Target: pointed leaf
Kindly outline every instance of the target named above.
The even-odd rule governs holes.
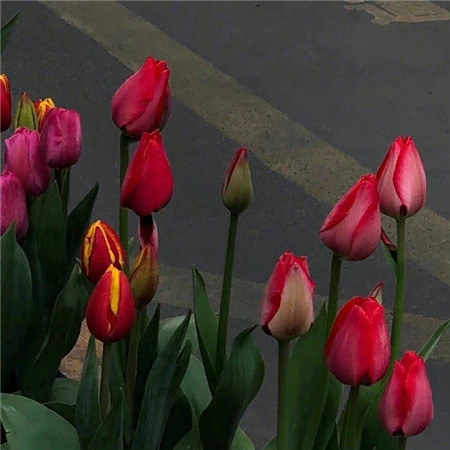
[[[423,357],[425,361],[430,357],[434,349],[439,342],[442,336],[450,326],[450,318],[440,325],[419,352],[419,355]]]
[[[73,272],[67,284],[61,292],[57,299],[51,319],[49,330],[43,346],[39,354],[27,371],[22,386],[23,393],[28,396],[42,402],[48,401],[62,358],[72,349],[76,342],[80,332],[82,319],[80,305],[86,303],[88,295],[78,267],[75,267]]]
[[[66,420],[73,426],[75,427],[75,406],[64,403],[58,402],[48,402],[43,404],[45,405],[45,406],[55,412]]]
[[[190,313],[188,313],[185,319],[175,331],[171,337],[168,343],[157,357],[151,369],[147,380],[140,414],[136,430],[132,448],[135,450],[147,449],[145,450],[157,450],[161,442],[171,407],[176,394],[189,362],[190,346],[186,345],[180,356],[180,350],[185,338],[190,318]]]
[[[19,13],[16,13],[6,24],[1,27],[1,49],[0,53],[4,53],[3,52],[9,40],[10,35],[16,23]]]
[[[76,405],[78,393],[79,386],[79,382],[75,380],[68,378],[62,377],[60,378],[56,378],[50,396],[50,401],[53,402],[65,403],[71,405]]]
[[[68,216],[67,221],[66,239],[67,251],[68,270],[70,271],[75,261],[75,257],[80,256],[80,250],[83,238],[90,223],[91,219],[92,210],[94,206],[98,191],[99,186],[97,182],[92,189],[88,193],[71,212]]]
[[[226,363],[221,377],[218,383],[211,402],[202,414],[199,420],[200,433],[203,444],[205,450],[229,449],[239,424],[239,422],[247,407],[260,388],[264,375],[264,362],[261,354],[254,342],[251,334],[256,327],[251,327],[240,333],[235,339],[229,359]]]
[[[15,395],[1,393],[1,422],[6,431],[6,437],[11,450],[79,450],[80,448],[77,434],[75,428],[55,412],[44,406],[26,397]]]
[[[207,296],[206,291],[205,282],[200,274],[194,266],[193,271],[194,308],[195,320],[199,345],[203,363],[211,392],[214,392],[217,382],[217,377],[215,369],[216,351],[218,327],[218,323],[217,318],[212,309]]]
[[[11,226],[0,238],[1,252],[1,340],[2,345],[1,358],[1,372],[2,390],[6,389],[10,381],[12,389],[16,388],[15,381],[13,375],[22,343],[24,339],[30,321],[33,304],[31,278],[31,271],[25,253],[16,241],[15,227]]]
[[[184,320],[184,316],[175,316],[162,320],[160,325],[159,340],[159,349],[161,350],[167,343],[170,337],[174,331],[180,324]],[[191,346],[192,354],[196,353],[198,349],[198,342],[195,321],[194,317],[191,317],[186,337],[185,339],[191,341]]]
[[[101,422],[100,406],[99,402],[98,375],[98,361],[95,344],[95,338],[91,336],[88,345],[80,383],[76,408],[76,426],[81,443],[83,448],[86,448],[88,443],[93,437]]]

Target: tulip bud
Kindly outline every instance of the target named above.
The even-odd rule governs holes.
[[[378,184],[378,190],[380,198],[380,204],[382,213],[395,218],[412,216],[418,212],[424,204],[426,199],[426,176],[422,161],[412,138],[410,137],[397,137],[390,148],[377,172]]]
[[[111,265],[101,277],[91,296],[87,306],[86,315],[87,326],[94,337],[100,341],[112,343],[122,339],[128,335],[134,323],[136,315],[134,301],[128,280],[124,272]]]
[[[0,225],[1,231],[1,235],[15,222],[16,234],[17,239],[21,239],[26,233],[29,224],[25,192],[22,184],[20,180],[16,175],[9,171],[6,170],[1,173],[0,180],[1,210],[1,221]]]
[[[136,307],[139,310],[148,304],[153,298],[157,290],[159,279],[159,265],[157,255],[157,250],[150,244],[146,244],[141,250],[137,256],[135,261],[131,269],[130,279],[130,283],[133,294]]]
[[[35,102],[35,107],[38,119],[39,125],[39,129],[41,132],[48,111],[56,106],[52,99],[48,97],[43,100],[40,99]]]
[[[374,384],[384,376],[388,367],[391,353],[384,306],[379,303],[375,298],[356,297],[346,303],[338,314],[325,347],[326,361],[329,370],[342,383],[354,386]]]
[[[82,143],[81,116],[77,111],[54,107],[50,109],[45,116],[45,120],[43,125],[39,147],[41,152],[45,153],[47,164],[54,169],[62,169],[70,166],[76,163],[79,159],[81,153]]]
[[[158,252],[159,244],[159,240],[157,224],[152,215],[140,218],[138,228],[138,234],[141,248],[145,247],[147,244],[151,244],[157,253]]]
[[[325,220],[320,231],[320,240],[336,254],[348,260],[361,260],[366,258],[374,252],[380,239],[381,231],[381,219],[379,207],[379,199],[377,191],[377,181],[374,174],[363,175],[360,179],[341,199],[334,207]]]
[[[248,151],[244,148],[240,148],[235,154],[231,162],[226,171],[222,191],[222,195],[223,203],[232,214],[238,215],[248,208],[253,198],[253,189],[250,170],[248,162]]]
[[[115,93],[112,100],[112,118],[117,127],[123,131],[128,136],[135,139],[140,139],[143,132],[151,132],[157,129],[162,130],[169,117],[170,111],[170,94],[169,79],[170,73],[166,61],[161,61],[148,57],[143,66],[123,83]]]
[[[22,182],[27,197],[32,198],[46,191],[50,183],[51,177],[51,172],[46,164],[45,155],[39,152],[39,132],[23,127],[17,129],[11,137],[5,140],[6,151],[5,152],[5,169],[14,173]]]
[[[280,341],[288,341],[300,335],[306,334],[310,329],[314,321],[313,296],[315,288],[315,283],[311,278],[306,257],[298,257],[290,252],[285,252],[278,260],[273,272],[265,288],[262,303],[260,322],[265,332]]]
[[[17,129],[21,127],[25,127],[31,130],[39,131],[39,126],[38,119],[34,105],[27,92],[23,92],[23,93],[18,102],[15,116],[14,121],[14,128]]]
[[[379,411],[380,420],[383,426],[390,434],[395,435],[411,436],[419,434],[427,428],[433,419],[434,411],[432,392],[428,378],[425,362],[418,354],[412,351],[407,351],[400,361],[396,361],[392,375],[384,391],[380,402]]]
[[[12,116],[12,103],[10,86],[8,78],[5,74],[0,74],[0,92],[1,114],[1,132],[7,130],[11,124]]]
[[[121,205],[132,210],[141,217],[145,217],[157,211],[167,205],[172,196],[174,181],[170,165],[165,150],[162,136],[158,130],[151,133],[143,133],[137,149],[131,161],[124,178],[121,194]]]
[[[383,303],[383,298],[384,282],[380,282],[376,284],[368,296],[374,298],[381,304]]]
[[[100,220],[92,224],[88,230],[84,239],[82,251],[81,265],[84,274],[92,283],[96,284],[111,264],[118,269],[124,269],[126,265],[126,254],[122,245],[119,237],[112,227]]]

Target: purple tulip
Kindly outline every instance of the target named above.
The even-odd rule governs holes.
[[[80,114],[76,111],[56,107],[52,109],[47,113],[44,125],[42,130],[39,148],[46,156],[46,161],[49,166],[54,169],[62,169],[73,165],[78,161],[81,153],[82,142],[81,119]]]
[[[46,163],[45,154],[39,151],[39,133],[24,127],[20,127],[10,138],[5,140],[6,151],[5,154],[5,169],[13,173],[19,178],[23,185],[27,197],[32,198],[46,191],[49,185],[51,177],[51,172]]]
[[[28,228],[28,216],[25,192],[22,184],[19,178],[12,172],[6,170],[1,173],[0,180],[1,204],[1,236],[14,222],[16,226],[16,235],[17,239],[21,239],[25,234]]]

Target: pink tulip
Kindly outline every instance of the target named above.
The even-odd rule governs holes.
[[[9,80],[5,74],[0,74],[0,101],[1,105],[0,109],[1,117],[1,132],[7,130],[11,124],[12,118],[12,105],[11,92]]]
[[[380,197],[381,211],[385,214],[397,218],[403,216],[408,217],[414,215],[421,209],[425,202],[426,198],[426,176],[422,161],[412,138],[410,137],[398,137],[392,144],[381,165],[377,172],[378,184],[378,190]]]
[[[81,119],[80,115],[77,111],[55,107],[51,109],[47,112],[42,130],[39,148],[41,152],[45,153],[47,164],[54,169],[62,169],[73,165],[79,160],[82,146],[82,140]]]
[[[143,66],[123,83],[115,93],[112,100],[112,118],[117,127],[122,130],[129,136],[135,139],[139,139],[143,132],[151,132],[157,129],[162,129],[167,121],[170,113],[170,93],[169,80],[170,72],[166,62],[157,60],[149,56]]]
[[[9,139],[5,140],[6,151],[5,152],[5,169],[14,173],[22,182],[27,197],[32,198],[46,191],[49,185],[51,177],[51,172],[45,161],[45,154],[39,151],[39,133],[24,127],[20,127]]]
[[[162,208],[170,201],[173,191],[174,180],[168,159],[166,154],[162,137],[158,129],[151,133],[143,133],[138,147],[132,159],[125,175],[121,193],[121,205],[132,210],[141,217],[145,217]]]
[[[1,208],[1,235],[15,222],[16,234],[17,239],[21,239],[25,234],[28,229],[28,215],[25,192],[22,184],[19,178],[12,172],[6,170],[1,173],[0,180]]]
[[[288,341],[300,335],[307,333],[313,324],[314,320],[313,298],[315,283],[311,278],[306,257],[298,257],[288,251],[279,258],[272,274],[266,286],[263,297],[260,322],[265,332],[281,341]]]
[[[377,191],[377,180],[374,174],[362,175],[358,182],[348,191],[334,207],[325,220],[320,231],[320,238],[333,252],[348,260],[361,260],[366,258],[374,252],[380,239],[381,231],[381,219],[379,207],[379,199]]]
[[[408,350],[400,361],[396,361],[392,375],[385,389],[381,399],[379,411],[381,423],[388,432],[393,435],[413,436],[419,434],[427,428],[433,419],[434,411],[432,393],[424,360],[416,353]]]
[[[391,354],[388,330],[385,315],[385,308],[374,298],[356,297],[346,303],[338,314],[325,347],[326,361],[329,370],[342,383],[353,386],[374,384],[384,376],[388,367]]]

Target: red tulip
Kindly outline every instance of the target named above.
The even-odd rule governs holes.
[[[158,253],[159,245],[159,237],[157,224],[152,215],[147,216],[139,218],[138,233],[141,248],[145,247],[147,244],[151,244],[154,250]]]
[[[158,130],[151,133],[143,133],[142,137],[125,175],[121,193],[121,206],[132,209],[139,217],[144,217],[153,213],[166,206],[172,197],[174,181],[169,162],[167,158],[163,142],[162,136]]]
[[[313,324],[314,320],[313,298],[315,283],[311,278],[306,257],[298,257],[288,251],[279,258],[272,274],[266,286],[263,297],[260,322],[265,332],[281,341],[286,341],[307,333]]]
[[[111,264],[118,269],[124,269],[126,265],[126,253],[117,234],[114,229],[104,222],[99,220],[91,225],[86,234],[83,244],[81,262],[83,272],[88,279],[93,283],[97,283],[101,277]]]
[[[1,114],[1,132],[7,130],[11,124],[12,118],[12,103],[10,86],[8,78],[5,74],[0,74],[0,92]]]
[[[393,435],[398,435],[411,436],[419,434],[427,428],[433,419],[434,411],[432,393],[424,360],[416,353],[408,350],[400,361],[396,361],[392,375],[384,391],[381,399],[379,411],[381,423],[388,432]]]
[[[47,112],[42,130],[40,144],[40,151],[45,153],[47,164],[54,169],[62,169],[73,165],[78,161],[81,153],[82,143],[81,116],[77,111],[54,107]]]
[[[409,217],[415,214],[421,209],[425,202],[426,198],[426,176],[422,161],[412,138],[410,137],[398,137],[391,146],[382,163],[377,173],[381,210],[385,214],[397,218],[401,216]]]
[[[170,93],[169,80],[170,72],[166,62],[157,60],[149,56],[143,66],[123,83],[113,96],[112,103],[112,118],[117,127],[124,131],[127,135],[135,139],[139,139],[143,132],[151,132],[157,129],[162,129],[167,121],[170,111]]]
[[[6,151],[5,152],[5,169],[14,173],[22,182],[27,197],[32,198],[46,191],[50,183],[51,177],[51,172],[46,164],[45,157],[39,150],[39,133],[24,127],[17,129],[11,137],[5,140]]]
[[[48,97],[43,100],[40,99],[35,102],[35,107],[39,124],[39,130],[42,131],[42,130],[46,116],[50,109],[54,108],[56,106],[53,100],[49,97]]]
[[[21,239],[25,234],[28,229],[29,224],[28,219],[28,215],[25,192],[22,184],[19,178],[12,172],[6,170],[1,173],[0,180],[1,210],[1,222],[0,226],[1,230],[0,236],[15,222],[16,234],[17,239]]]
[[[381,218],[379,208],[379,199],[377,191],[377,180],[374,174],[362,175],[358,182],[348,191],[334,207],[325,220],[320,231],[320,238],[333,252],[349,260],[361,260],[366,258],[374,252],[380,239],[381,229]]]
[[[384,376],[388,367],[391,353],[389,339],[389,335],[385,315],[385,308],[374,298],[356,297],[346,303],[339,313],[333,326],[325,348],[326,362],[329,369],[339,381],[345,384],[356,386],[363,384],[368,385],[374,384]]]
[[[127,336],[129,333],[134,323],[136,315],[134,301],[128,280],[124,272],[111,265],[103,275],[94,290],[87,305],[86,316],[87,326],[94,337],[103,342],[115,342]]]
[[[244,148],[240,148],[236,153],[226,171],[222,191],[222,195],[223,203],[231,213],[238,215],[244,211],[250,204],[253,197],[253,189],[250,170],[248,162],[248,151]]]

